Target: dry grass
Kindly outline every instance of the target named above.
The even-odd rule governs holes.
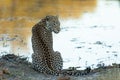
[[[120,69],[118,68],[112,68],[114,69],[109,69],[101,73],[96,79],[97,80],[120,80]]]
[[[85,77],[87,78],[83,80],[120,80],[120,68],[110,68],[112,69],[107,69],[100,72],[93,76]],[[83,79],[79,79],[77,80],[81,80]]]

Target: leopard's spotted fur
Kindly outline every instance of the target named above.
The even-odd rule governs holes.
[[[63,64],[63,61],[61,55],[57,50],[56,53],[53,49],[53,42],[52,31],[56,33],[59,33],[60,29],[60,23],[58,19],[58,17],[49,15],[50,16],[47,16],[44,18],[39,22],[35,25],[33,26],[32,31],[32,45],[34,53],[32,55],[32,65],[34,69],[40,72],[50,74],[54,74],[54,75],[58,73],[62,68]]]

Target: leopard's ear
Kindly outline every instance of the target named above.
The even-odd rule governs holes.
[[[50,19],[50,16],[47,16],[45,17],[47,21]]]
[[[59,15],[54,16],[57,18],[59,18]]]

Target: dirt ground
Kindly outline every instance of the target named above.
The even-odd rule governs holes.
[[[29,63],[25,57],[18,56],[11,54],[6,54],[8,55],[4,55],[0,57],[0,80],[120,80],[120,64],[113,64],[113,66],[109,66],[105,67],[105,65],[103,68],[103,66],[99,68],[92,70],[91,69],[86,71],[86,70],[79,71],[82,72],[81,75],[78,76],[72,75],[69,74],[70,70],[66,70],[68,71],[68,74],[65,75],[61,74],[58,76],[49,75],[40,73],[36,71],[32,68],[31,63]]]

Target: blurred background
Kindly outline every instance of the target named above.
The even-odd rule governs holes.
[[[55,15],[59,16],[59,19],[61,23],[61,32],[58,34],[53,34],[54,38],[54,47],[53,45],[55,52],[56,50],[60,51],[64,60],[64,68],[67,68],[71,66],[80,66],[83,68],[87,66],[93,66],[93,68],[97,66],[97,64],[105,63],[107,65],[113,63],[118,63],[120,62],[119,58],[120,48],[120,39],[119,35],[120,25],[119,20],[120,22],[120,0],[0,0],[0,55],[11,53],[18,55],[21,55],[29,57],[29,61],[31,61],[31,54],[33,53],[31,43],[31,37],[32,33],[31,32],[32,27],[42,18],[46,16],[47,15]],[[71,65],[74,64],[76,65]]]

